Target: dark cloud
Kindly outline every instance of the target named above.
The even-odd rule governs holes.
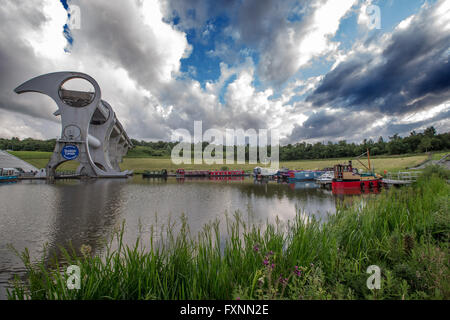
[[[163,18],[165,22],[178,15],[181,22],[176,26],[141,19],[145,2],[138,0],[126,4],[105,0],[87,1],[71,0],[81,8],[81,30],[72,30],[75,40],[71,55],[53,59],[32,46],[40,36],[50,13],[30,2],[7,0],[0,7],[0,71],[0,109],[7,110],[23,118],[23,126],[15,128],[11,132],[39,132],[45,135],[47,122],[36,118],[41,118],[59,122],[52,114],[56,105],[48,98],[37,94],[17,95],[12,91],[18,84],[43,73],[67,70],[85,72],[97,79],[102,89],[103,98],[110,102],[130,136],[140,139],[169,139],[173,129],[184,128],[191,130],[194,121],[203,120],[203,131],[212,128],[232,128],[255,129],[290,125],[310,104],[299,102],[306,107],[290,111],[289,106],[267,97],[252,83],[256,79],[273,84],[283,83],[298,71],[301,54],[297,47],[301,40],[324,21],[315,21],[313,15],[320,6],[312,6],[318,2],[300,1],[276,1],[270,0],[226,1],[174,0],[165,2]],[[421,12],[406,29],[394,31],[388,42],[381,36],[374,35],[364,40],[367,46],[380,46],[382,54],[357,51],[327,75],[308,100],[318,107],[302,125],[296,125],[288,140],[294,142],[306,139],[357,139],[364,135],[401,133],[432,123],[448,125],[448,113],[441,113],[432,119],[405,124],[396,121],[405,113],[424,110],[449,100],[449,29],[441,26],[432,8]],[[258,64],[236,66],[237,80],[245,72],[249,73],[248,82],[230,81],[215,91],[202,88],[201,84],[179,73],[180,59],[188,54],[189,49],[184,32],[191,27],[202,32],[212,17],[228,14],[230,26],[222,31],[235,36],[233,44],[223,50],[222,57],[227,55],[227,51],[244,48],[259,55]],[[388,123],[370,130],[367,124],[388,115]],[[320,48],[311,53],[311,59],[324,53]],[[325,111],[323,107],[339,108],[339,111]],[[220,103],[219,91],[224,93],[224,102]],[[302,16],[292,17],[293,11]],[[340,15],[336,15],[335,22],[339,22]],[[289,39],[289,30],[295,35]],[[327,48],[329,38],[323,45]],[[46,125],[36,125],[40,121]]]
[[[184,34],[173,30],[160,21],[152,21],[151,23],[158,25],[159,29],[144,24],[141,19],[135,19],[141,15],[143,10],[158,10],[154,8],[144,8],[142,3],[125,5],[119,2],[103,1],[84,1],[74,0],[73,3],[79,5],[81,9],[81,29],[72,31],[75,41],[72,52],[72,56],[83,56],[90,55],[104,59],[116,67],[125,69],[133,80],[146,88],[152,88],[159,85],[161,80],[170,78],[172,72],[178,71],[180,60],[189,47]]]
[[[384,116],[380,113],[354,112],[343,111],[331,112],[323,110],[314,113],[301,125],[295,125],[290,135],[282,141],[283,144],[300,142],[305,140],[318,141],[329,141],[348,140],[352,142],[359,142],[367,138],[377,139],[380,136],[388,137],[397,134],[402,136],[407,135],[412,131],[434,125],[437,130],[448,131],[448,126],[450,123],[450,109],[449,108],[428,119],[409,122],[399,122],[397,118],[390,118],[387,122],[373,127],[374,122]]]
[[[230,62],[238,61],[240,57],[237,53],[240,49],[245,48],[259,52],[262,62],[258,67],[258,71],[264,81],[280,85],[288,80],[298,69],[294,59],[298,59],[296,47],[304,36],[311,30],[307,30],[313,22],[306,14],[301,18],[289,20],[300,11],[305,10],[313,14],[313,9],[304,1],[272,0],[250,0],[242,1],[222,0],[213,2],[204,0],[173,0],[166,3],[166,10],[171,16],[179,18],[178,27],[186,31],[194,28],[196,36],[201,34],[209,20],[213,20],[218,16],[226,16],[230,24],[222,36],[226,38],[233,37],[233,43],[228,43],[225,47],[221,41],[215,43],[215,51],[209,54],[213,56],[219,56],[223,61]],[[290,40],[293,30],[295,39],[294,43]]]
[[[47,19],[42,10],[42,7],[28,2],[23,3],[12,0],[8,0],[0,6],[0,20],[2,26],[0,32],[0,68],[1,72],[0,79],[0,109],[7,110],[36,117],[55,121],[54,116],[51,114],[57,109],[55,103],[50,99],[40,95],[18,96],[13,90],[19,85],[25,81],[40,74],[42,69],[48,68],[47,63],[29,63],[38,60],[35,52],[29,43],[25,39],[13,36],[22,33],[31,32],[38,29],[46,23]]]
[[[359,131],[365,131],[370,124],[376,119],[376,115],[363,115],[359,113],[350,113],[342,111],[336,112],[328,112],[324,110],[314,113],[301,125],[295,125],[289,137],[283,142],[288,143],[293,143],[305,140],[323,139],[330,140],[338,140],[344,137],[354,135]]]
[[[394,134],[407,135],[412,131],[420,128],[424,129],[426,127],[433,126],[440,131],[448,132],[448,126],[450,123],[450,109],[448,109],[430,118],[423,120],[416,121],[408,123],[397,123],[393,120],[389,121],[381,127],[377,127],[372,130],[369,133],[373,135],[380,135],[380,130],[384,136],[393,136]]]
[[[244,2],[240,8],[237,17],[237,26],[243,41],[247,43],[266,46],[266,45],[275,39],[280,30],[284,30],[287,26],[287,19],[289,12],[290,6],[287,1],[267,0],[250,0]]]
[[[379,36],[376,41],[373,37],[369,42],[372,45],[379,43],[382,50],[381,54],[377,53],[358,52],[350,56],[325,76],[322,82],[312,94],[306,99],[318,107],[327,106],[343,107],[353,110],[366,110],[392,115],[404,114],[418,111],[438,105],[450,99],[450,66],[449,62],[450,32],[448,25],[448,17],[438,17],[446,21],[448,27],[443,27],[436,15],[436,7],[432,7],[423,10],[413,18],[409,26],[403,29],[396,29],[387,43]]]

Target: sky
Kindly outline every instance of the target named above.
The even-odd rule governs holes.
[[[140,0],[118,1],[57,0],[29,1],[1,0],[0,13],[0,137],[10,137],[47,139],[59,137],[61,130],[59,118],[53,115],[57,105],[48,97],[35,93],[16,95],[13,89],[34,76],[57,71],[75,71],[89,74],[96,79],[102,89],[102,99],[109,102],[130,137],[151,141],[174,139],[173,133],[178,129],[193,131],[194,121],[202,121],[203,130],[212,128],[222,131],[229,129],[277,129],[282,143],[341,141],[360,142],[364,139],[388,138],[396,133],[402,136],[433,126],[440,132],[448,132],[450,127],[450,1],[398,0],[301,0],[295,1],[273,0],[206,1],[198,0]]]

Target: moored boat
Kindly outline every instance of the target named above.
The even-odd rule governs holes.
[[[0,183],[16,182],[18,179],[18,175],[16,170],[12,168],[0,168]]]
[[[244,170],[220,170],[216,171],[209,171],[209,177],[222,177],[239,176],[245,176],[246,174]]]
[[[363,190],[366,189],[373,190],[381,187],[382,183],[382,177],[373,171],[370,165],[370,160],[369,149],[365,154],[367,153],[368,161],[368,167],[365,168],[369,171],[365,173],[360,173],[357,168],[354,168],[351,160],[347,165],[343,164],[339,164],[334,166],[334,177],[332,181],[332,189],[334,193],[339,193],[344,189],[359,189]],[[365,166],[361,161],[360,163],[365,167]]]
[[[325,173],[325,171],[317,170],[301,170],[299,171],[291,171],[289,174],[289,178],[288,178],[290,182],[301,181],[308,181],[317,179],[319,177]]]
[[[321,185],[326,185],[331,184],[334,177],[334,171],[326,171],[325,173],[321,175],[317,178],[315,179],[316,183],[320,184]]]
[[[276,178],[280,181],[287,181],[289,177],[290,173],[293,170],[289,170],[288,168],[283,168],[279,170],[278,171],[276,174]]]
[[[181,169],[177,169],[176,173],[176,177],[178,178],[193,177],[209,177],[209,170],[197,170],[187,171],[183,169],[179,168]]]
[[[269,168],[255,167],[253,171],[253,176],[256,178],[273,178],[277,175],[278,171],[279,170]]]
[[[167,178],[168,174],[166,169],[164,169],[160,171],[147,171],[147,170],[142,174],[143,178]]]

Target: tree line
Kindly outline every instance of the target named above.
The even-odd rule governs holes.
[[[369,148],[371,155],[396,155],[401,154],[448,150],[450,149],[450,132],[438,134],[434,127],[430,127],[420,133],[412,131],[409,136],[402,137],[397,134],[395,134],[386,141],[381,136],[376,142],[371,139],[366,139],[359,143],[349,143],[344,140],[336,142],[318,142],[313,144],[304,142],[300,142],[295,144],[290,144],[280,147],[280,160],[283,161],[307,159],[320,159],[331,158],[354,157],[363,154]],[[131,139],[135,147],[129,151],[128,157],[170,157],[173,148],[178,142],[170,142],[160,141],[156,142]],[[53,151],[55,143],[55,139],[45,140],[40,140],[29,138],[21,140],[16,137],[9,139],[0,139],[0,150],[28,151]],[[245,146],[246,160],[249,154],[249,146]],[[202,150],[208,146],[208,142],[203,142],[202,146]],[[237,155],[237,147],[235,147],[235,158]],[[224,158],[226,154],[224,147]]]

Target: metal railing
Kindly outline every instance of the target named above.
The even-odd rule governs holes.
[[[35,176],[35,172],[21,172],[20,174],[19,172],[19,177],[26,178],[33,177]]]
[[[418,177],[422,174],[422,171],[412,171],[408,172],[393,172],[395,173],[388,172],[386,176],[386,179],[392,180],[405,181],[416,181]]]

